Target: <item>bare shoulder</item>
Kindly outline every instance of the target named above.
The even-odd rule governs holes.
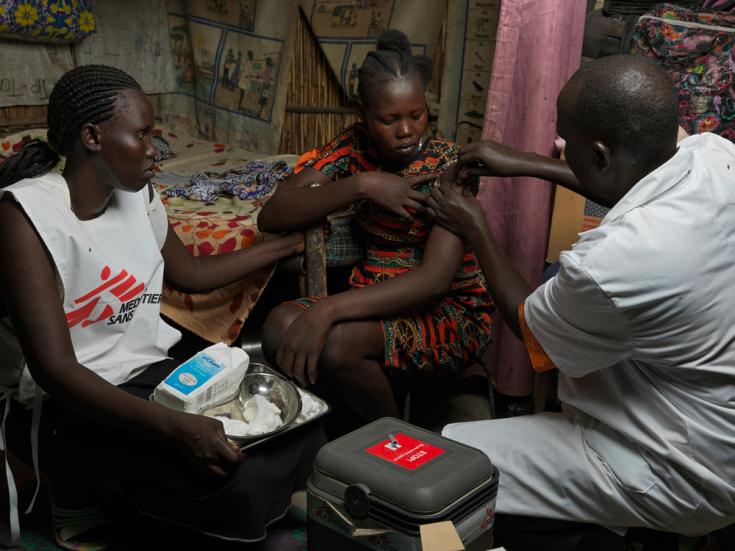
[[[13,267],[11,271],[17,274],[22,273],[26,270],[32,270],[50,267],[50,260],[47,255],[46,250],[32,223],[19,203],[10,194],[6,193],[0,199],[0,271],[5,272],[6,267]],[[7,276],[2,278],[8,280]]]
[[[4,193],[0,199],[0,237],[2,237],[0,244],[0,249],[6,249],[3,242],[15,242],[20,239],[26,239],[32,237],[39,239],[31,222],[21,206],[10,193]]]
[[[0,197],[0,211],[4,214],[8,214],[12,216],[11,212],[17,212],[22,213],[22,209],[13,196],[10,192],[4,192]],[[1,224],[4,220],[4,216],[0,221]]]

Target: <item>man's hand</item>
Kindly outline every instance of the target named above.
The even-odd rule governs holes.
[[[438,224],[461,237],[472,247],[489,231],[484,211],[470,189],[449,183],[444,183],[433,189],[427,200],[427,214]]]
[[[519,151],[490,140],[484,140],[467,145],[462,149],[455,167],[458,183],[462,183],[464,178],[471,176],[490,176],[505,177],[526,175],[530,158],[528,153]]]
[[[462,190],[460,193],[467,191],[473,196],[476,196],[479,190],[479,177],[468,174],[466,168],[461,171],[457,169],[457,165],[456,163],[449,166],[441,175],[439,179],[439,184],[449,186],[458,191],[461,185]]]

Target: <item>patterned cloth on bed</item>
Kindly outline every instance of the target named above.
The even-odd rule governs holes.
[[[209,203],[165,196],[166,184],[160,181],[166,179],[165,173],[154,180],[169,217],[170,225],[193,256],[205,256],[230,252],[248,247],[264,239],[257,228],[256,221],[260,206],[251,201],[221,198]],[[164,285],[162,308],[162,313],[190,331],[210,341],[232,343],[238,336],[244,322],[272,275],[272,266],[257,271],[242,280],[206,293],[187,294]]]
[[[733,85],[735,70],[735,15],[721,12],[708,12],[662,3],[640,18],[634,36],[633,52],[653,58],[664,67],[679,92],[681,126],[690,134],[713,132],[735,142],[735,89]]]
[[[182,197],[202,201],[214,201],[220,197],[236,197],[243,200],[263,199],[273,192],[277,184],[289,175],[289,166],[282,160],[272,162],[256,160],[225,172],[197,172],[191,177],[190,182],[184,182],[166,190],[166,195],[170,197]]]

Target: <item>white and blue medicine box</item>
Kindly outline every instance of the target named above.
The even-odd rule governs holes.
[[[227,346],[222,342],[205,349],[177,367],[174,371],[154,389],[153,400],[172,409],[193,413],[198,413],[205,409],[230,400],[238,394],[240,385],[249,365],[249,357],[242,349]]]
[[[182,364],[171,373],[163,382],[170,388],[178,390],[182,395],[188,395],[205,384],[223,370],[224,366],[216,361],[210,356],[206,354],[198,354]]]

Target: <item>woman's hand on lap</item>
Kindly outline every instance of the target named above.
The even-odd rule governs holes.
[[[168,430],[175,445],[189,463],[198,470],[206,474],[218,476],[226,476],[242,459],[242,455],[239,450],[235,449],[225,435],[223,424],[218,420],[200,415],[172,411],[171,424]]]
[[[317,303],[308,308],[292,323],[284,334],[276,356],[276,362],[279,368],[289,377],[294,379],[303,387],[316,383],[318,362],[328,334],[334,324],[329,316],[321,309]]]
[[[387,172],[371,171],[358,174],[362,188],[367,198],[388,211],[405,219],[412,219],[412,214],[406,209],[411,209],[417,212],[421,212],[425,210],[427,194],[416,190],[416,186],[436,179],[437,175],[432,173],[406,177],[401,177]]]

